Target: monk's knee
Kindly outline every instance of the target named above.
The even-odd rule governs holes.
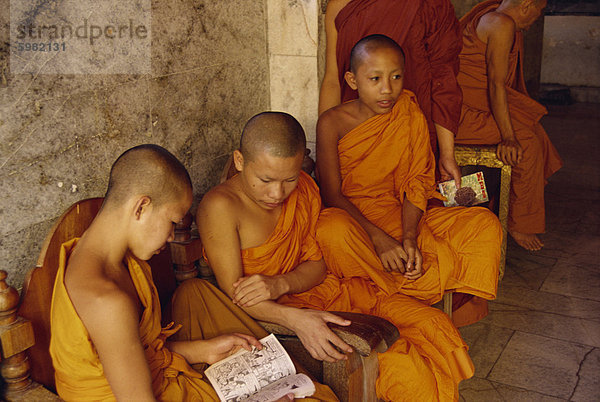
[[[214,291],[214,287],[208,282],[199,278],[192,278],[183,282],[178,286],[173,295],[171,301],[172,311],[174,315],[176,312],[187,311],[192,304],[196,307],[205,305],[206,303],[204,296],[208,291],[212,293]]]
[[[429,401],[438,400],[439,396],[437,390],[438,386],[436,378],[430,365],[428,365],[426,360],[412,344],[401,338],[396,341],[387,351],[378,355],[379,367],[379,375],[376,384],[376,390],[378,398],[387,401]]]

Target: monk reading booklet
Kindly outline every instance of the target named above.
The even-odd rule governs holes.
[[[263,349],[241,350],[219,362],[215,363],[205,370],[205,374],[215,389],[221,400],[226,402],[249,401],[257,402],[261,401],[268,402],[274,401],[292,392],[295,398],[302,398],[313,395],[315,391],[315,387],[309,377],[304,374],[297,374],[293,363],[286,351],[274,335],[270,335],[260,340],[263,345]]]

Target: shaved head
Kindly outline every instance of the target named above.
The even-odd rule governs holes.
[[[244,157],[244,161],[253,161],[257,155],[263,152],[269,153],[269,155],[283,158],[294,157],[300,152],[304,154],[306,146],[306,142],[304,130],[298,121],[292,116],[286,113],[280,112],[264,112],[254,116],[248,121],[243,130],[240,143],[240,151]]]
[[[178,159],[167,150],[157,145],[145,144],[126,150],[114,163],[111,169],[108,187],[104,204],[112,207],[122,204],[132,197],[148,196],[157,206],[169,201],[175,201],[185,196],[187,191],[191,192],[192,184],[188,172]]]
[[[375,50],[384,48],[397,50],[401,57],[401,58],[404,63],[405,57],[403,49],[392,39],[384,35],[378,34],[374,34],[365,37],[358,41],[351,50],[350,59],[350,72],[355,73],[364,60],[365,56]]]

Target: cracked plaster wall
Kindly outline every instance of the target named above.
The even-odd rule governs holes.
[[[69,206],[80,199],[104,195],[110,164],[126,149],[142,143],[156,143],[169,149],[187,166],[193,179],[196,199],[216,182],[226,157],[237,145],[243,124],[250,116],[269,108],[269,60],[267,56],[266,6],[263,1],[221,1],[193,0],[182,2],[152,2],[151,74],[127,75],[56,75],[43,70],[38,74],[12,74],[9,68],[9,25],[8,0],[2,0],[0,16],[0,223],[0,268],[9,272],[9,282],[17,287],[21,286],[25,273],[35,265],[41,244],[56,218]],[[61,7],[61,1],[47,0],[57,7]],[[107,5],[97,2],[98,10]]]

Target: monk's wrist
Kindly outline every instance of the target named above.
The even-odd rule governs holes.
[[[277,292],[275,299],[276,299],[285,294],[291,293],[290,292],[293,286],[290,282],[290,278],[288,278],[284,275],[277,275],[275,278],[275,284],[276,294]]]

